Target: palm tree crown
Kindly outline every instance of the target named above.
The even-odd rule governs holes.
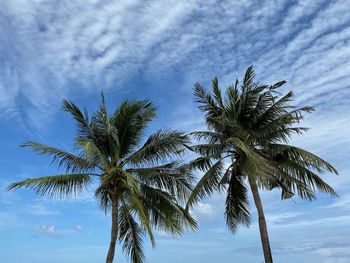
[[[80,192],[94,182],[96,186],[95,196],[103,209],[112,211],[112,220],[111,241],[106,262],[113,262],[117,238],[122,243],[122,247],[134,263],[143,262],[145,258],[142,247],[142,237],[147,233],[154,246],[155,242],[152,228],[172,234],[181,234],[185,227],[196,228],[196,223],[186,210],[181,207],[190,193],[192,177],[188,169],[175,159],[182,155],[190,140],[184,133],[173,130],[160,130],[148,137],[142,146],[143,134],[148,123],[156,117],[155,109],[150,101],[124,101],[112,115],[108,114],[103,94],[102,102],[99,110],[90,118],[86,110],[82,111],[72,102],[64,101],[64,110],[70,113],[75,120],[78,127],[78,131],[74,141],[74,145],[78,153],[71,153],[30,141],[21,146],[32,148],[37,153],[51,156],[58,166],[65,168],[65,174],[35,178],[11,184],[8,189],[13,189],[24,187],[33,189],[41,195],[56,196],[62,197]]]
[[[191,207],[198,201],[208,196],[214,192],[226,189],[226,202],[225,215],[228,228],[234,232],[240,223],[249,227],[251,220],[248,198],[247,180],[253,194],[254,201],[257,206],[265,258],[266,262],[272,262],[272,258],[267,233],[266,225],[258,189],[270,190],[274,188],[280,188],[284,199],[296,194],[303,199],[315,200],[315,189],[336,196],[335,191],[317,175],[325,171],[337,174],[336,169],[330,164],[319,157],[307,151],[297,147],[288,145],[288,141],[293,134],[300,134],[308,129],[296,126],[303,118],[303,114],[314,111],[313,107],[296,107],[291,105],[292,91],[283,96],[278,89],[286,82],[284,80],[273,85],[265,85],[254,82],[254,74],[253,67],[248,67],[240,88],[237,80],[234,85],[229,86],[223,95],[220,89],[216,77],[212,82],[212,92],[208,93],[201,85],[197,83],[194,90],[200,110],[205,114],[205,120],[208,127],[208,131],[201,131],[191,133],[200,142],[191,148],[201,156],[195,160],[191,162],[192,167],[202,170],[204,174],[194,189],[188,201],[187,208]]]

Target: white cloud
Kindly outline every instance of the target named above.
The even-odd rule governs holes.
[[[350,210],[350,194],[344,194],[346,195],[342,195],[331,204],[325,207],[326,208],[338,208],[348,210]]]
[[[41,204],[34,204],[32,205],[28,205],[26,209],[27,212],[32,215],[41,216],[47,216],[58,215],[61,213],[55,210],[52,210],[46,207],[45,205]]]
[[[301,218],[297,220],[293,220],[279,225],[281,227],[285,227],[296,228],[308,226],[325,225],[329,226],[331,225],[335,225],[338,227],[346,225],[349,225],[350,220],[350,216],[344,215],[338,215],[336,216],[325,216],[317,218],[311,218],[305,219]]]
[[[76,225],[74,229],[79,233],[83,233],[85,231],[83,227],[80,225]]]
[[[38,233],[54,237],[57,237],[61,235],[57,232],[57,231],[55,226],[53,225],[45,226],[47,225],[40,225],[42,226],[38,226],[34,228],[34,230],[37,234]]]
[[[111,88],[130,78],[141,69],[146,72],[146,78],[152,79],[171,72],[178,64],[185,83],[192,85],[194,81],[200,80],[207,81],[215,75],[220,74],[225,81],[230,81],[245,69],[247,65],[254,63],[257,67],[258,76],[266,81],[271,80],[287,79],[297,94],[299,101],[306,100],[312,104],[325,102],[325,98],[315,97],[333,89],[343,101],[348,93],[345,82],[349,67],[349,28],[346,23],[349,19],[346,1],[304,1],[292,4],[288,1],[262,1],[258,6],[252,1],[235,2],[229,1],[177,1],[171,0],[161,1],[114,1],[106,3],[99,3],[88,1],[83,5],[70,1],[37,1],[31,4],[21,0],[7,0],[1,4],[6,15],[2,16],[3,29],[0,50],[2,58],[0,89],[0,107],[4,108],[3,115],[27,118],[33,121],[51,115],[47,108],[59,109],[60,99],[78,91],[89,92],[94,89]],[[327,102],[329,107],[340,108],[333,102]],[[33,125],[41,125],[37,120]],[[336,96],[335,92],[329,96]]]
[[[329,257],[343,257],[350,258],[350,246],[345,246],[343,247],[329,247],[321,248],[317,249],[315,253],[316,253],[322,256]]]
[[[210,220],[214,218],[216,214],[215,215],[215,210],[212,204],[200,202],[196,204],[192,211],[193,216],[198,219],[202,220]]]
[[[269,225],[273,225],[283,223],[287,221],[293,221],[294,218],[303,214],[299,212],[281,212],[276,214],[268,213],[266,215],[266,220]]]
[[[88,92],[90,88],[98,89],[111,87],[113,83],[123,81],[142,65],[144,60],[148,58],[151,50],[171,32],[173,27],[178,27],[186,15],[190,13],[195,2],[191,1],[181,3],[171,0],[161,2],[126,1],[122,2],[118,1],[100,4],[88,1],[83,5],[68,1],[59,3],[38,1],[30,5],[24,3],[20,0],[6,1],[1,4],[6,16],[1,22],[7,29],[2,32],[2,44],[0,48],[0,55],[3,59],[2,66],[0,88],[0,106],[15,115],[25,114],[30,120],[37,121],[38,117],[42,118],[49,115],[48,106],[54,106],[71,91],[72,82],[82,90]],[[23,101],[27,104],[26,111],[19,111]],[[34,126],[41,123],[34,122]]]
[[[60,237],[70,235],[82,234],[86,231],[84,229],[81,225],[77,225],[71,228],[65,229],[57,229],[55,225],[39,225],[41,226],[37,226],[33,229],[35,233],[41,234],[53,237]]]
[[[9,226],[14,225],[18,225],[19,223],[19,221],[17,213],[9,212],[0,212],[0,228]]]

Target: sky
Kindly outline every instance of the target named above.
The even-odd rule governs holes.
[[[316,106],[316,111],[305,119],[303,126],[312,128],[306,135],[293,138],[291,143],[302,147],[319,155],[332,163],[339,171],[339,176],[324,174],[323,178],[338,191],[339,199],[320,194],[317,201],[309,202],[295,198],[281,201],[278,191],[261,193],[264,204],[273,254],[276,262],[301,262],[341,263],[350,262],[350,165],[349,161],[350,151],[350,0],[342,0],[279,0],[235,1],[167,0],[157,1],[143,0],[106,1],[88,0],[83,1],[53,0],[1,0],[0,5],[0,255],[1,263],[68,263],[79,262],[94,263],[103,262],[109,240],[110,219],[98,206],[91,189],[74,198],[48,200],[37,196],[29,190],[6,192],[5,187],[14,181],[57,173],[57,169],[44,157],[17,146],[24,141],[33,140],[67,150],[71,149],[75,128],[73,120],[61,110],[62,100],[66,98],[91,111],[98,107],[100,91],[104,91],[109,109],[114,110],[124,98],[151,99],[158,108],[158,117],[149,127],[149,133],[163,127],[191,131],[205,128],[201,114],[194,103],[193,86],[197,81],[209,88],[211,79],[218,77],[221,88],[225,88],[237,78],[241,79],[246,68],[254,64],[257,81],[270,84],[282,80],[287,80],[286,89],[295,92],[295,104]],[[234,236],[226,228],[223,213],[224,198],[218,194],[197,205],[193,212],[199,223],[198,232],[187,232],[180,238],[157,233],[157,248],[152,250],[149,242],[145,241],[146,262],[159,263],[263,262],[255,209],[251,204],[253,222],[249,228],[241,227]],[[128,262],[118,249],[118,263]]]

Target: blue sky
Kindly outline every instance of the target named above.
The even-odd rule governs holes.
[[[270,83],[284,79],[288,81],[286,87],[296,93],[296,103],[316,106],[317,111],[305,120],[304,125],[313,128],[306,136],[293,138],[292,142],[316,153],[334,164],[340,172],[340,176],[324,175],[324,179],[336,188],[341,198],[333,199],[319,194],[319,200],[313,203],[297,200],[280,201],[278,192],[262,193],[275,262],[308,262],[341,263],[350,261],[350,163],[350,113],[350,1],[305,1],[237,1],[215,0],[109,1],[3,0],[0,4],[0,189],[0,261],[22,263],[69,263],[78,262],[95,263],[103,261],[107,248],[110,223],[89,192],[70,200],[45,200],[26,190],[8,193],[1,190],[14,181],[58,172],[56,168],[49,165],[48,159],[19,148],[18,144],[29,139],[71,150],[75,123],[60,110],[62,99],[67,98],[93,111],[99,102],[98,93],[104,89],[111,110],[125,98],[151,98],[158,107],[158,119],[150,126],[150,132],[162,127],[173,127],[187,131],[203,128],[201,115],[193,102],[192,87],[197,80],[207,86],[214,76],[218,75],[222,88],[241,77],[247,66],[254,64],[259,81]],[[158,234],[158,247],[152,251],[149,242],[145,243],[147,262],[162,263],[259,262],[263,261],[256,219],[249,229],[242,227],[234,237],[226,230],[223,217],[223,197],[214,196],[199,205],[193,212],[200,224],[199,231],[185,234],[181,239]],[[119,262],[128,262],[118,252]],[[252,205],[254,219],[256,214]]]

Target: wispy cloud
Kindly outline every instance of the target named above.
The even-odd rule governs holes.
[[[193,83],[196,79],[206,81],[215,74],[220,74],[225,80],[230,81],[248,65],[254,63],[261,78],[267,80],[287,79],[298,94],[299,101],[307,101],[313,104],[324,104],[324,98],[319,95],[329,92],[329,98],[339,97],[343,102],[348,92],[346,80],[348,73],[350,52],[347,42],[349,38],[349,16],[345,1],[304,1],[300,3],[262,1],[258,5],[253,1],[236,2],[228,1],[177,1],[171,0],[161,1],[112,1],[104,3],[86,1],[84,5],[69,1],[39,1],[29,4],[19,0],[2,2],[2,44],[0,48],[2,59],[0,91],[1,107],[5,109],[3,116],[15,115],[33,120],[48,116],[47,106],[57,105],[63,97],[81,90],[86,92],[103,87],[111,88],[131,78],[141,70],[145,72],[147,78],[159,77],[176,69],[182,73],[187,83]],[[337,106],[338,102],[328,103],[328,107]]]
[[[213,219],[216,215],[215,209],[212,204],[207,203],[199,202],[193,209],[191,212],[195,218],[202,220],[209,220]]]
[[[34,232],[46,235],[53,237],[58,237],[60,235],[57,231],[55,226],[53,225],[48,226],[44,225],[40,225],[42,226],[38,226],[34,228]]]
[[[350,246],[341,246],[339,247],[326,247],[320,248],[315,251],[316,253],[322,256],[328,257],[339,258],[339,257],[344,259],[348,260],[350,256]],[[342,261],[345,262],[347,261]],[[328,262],[330,262],[329,260]]]
[[[3,226],[7,227],[13,225],[15,225],[19,223],[19,221],[17,213],[9,212],[0,212],[0,228],[4,227]]]
[[[71,2],[51,1],[52,2],[38,1],[29,5],[20,1],[6,1],[2,3],[2,22],[3,26],[1,52],[2,61],[0,93],[1,106],[15,115],[34,121],[34,125],[39,125],[38,117],[43,118],[48,114],[47,107],[51,105],[57,105],[60,99],[69,93],[81,90],[88,92],[91,88],[111,87],[114,82],[119,83],[132,75],[134,71],[141,67],[156,44],[163,41],[167,34],[174,27],[178,27],[183,17],[192,11],[192,2],[182,3],[175,1],[154,2],[130,1],[125,2],[115,1],[97,4],[93,1],[86,1],[84,5]],[[76,90],[70,90],[73,83]]]
[[[33,230],[35,233],[45,235],[52,237],[61,237],[69,235],[73,235],[80,234],[84,233],[84,229],[81,225],[77,225],[72,228],[64,229],[57,229],[55,225],[39,225],[41,226],[36,226]]]
[[[336,201],[329,205],[324,208],[335,208],[339,209],[350,210],[350,194],[346,194],[344,195],[339,197]]]
[[[347,157],[350,153],[349,116],[350,89],[348,80],[350,71],[350,23],[349,0],[287,1],[229,1],[201,0],[179,1],[172,0],[156,1],[104,1],[86,0],[83,4],[68,0],[36,1],[6,0],[0,2],[0,118],[15,121],[29,129],[45,128],[53,114],[59,109],[62,97],[89,99],[102,88],[111,91],[123,86],[123,92],[131,96],[148,95],[140,83],[154,86],[145,90],[158,93],[153,98],[157,104],[169,104],[165,122],[170,126],[191,130],[203,128],[203,119],[193,102],[192,89],[194,81],[201,81],[206,87],[216,74],[223,87],[233,82],[236,77],[241,77],[249,64],[255,64],[257,80],[271,83],[283,79],[287,80],[286,89],[292,89],[296,95],[296,104],[315,105],[317,111],[305,119],[303,125],[312,128],[306,136],[293,138],[292,143],[313,151],[335,164],[341,173],[339,177],[325,175],[326,180],[338,190],[341,198],[332,202],[328,200],[305,211],[305,203],[299,202],[294,206],[286,201],[280,202],[277,193],[262,194],[272,232],[278,231],[278,238],[293,235],[306,241],[295,244],[286,243],[280,250],[316,254],[326,262],[346,262],[344,252],[349,243],[337,241],[346,238],[349,219],[347,215],[348,206],[349,166]],[[0,213],[0,225],[8,227],[8,222],[18,221],[18,212],[29,215],[50,216],[59,212],[44,203],[31,206],[25,206],[15,213],[11,210]],[[214,197],[196,208],[195,215],[204,224],[211,224],[219,217],[221,222],[224,199]],[[45,224],[35,227],[35,233],[54,237],[75,234],[81,231],[77,227],[65,228]],[[91,212],[92,193],[88,192],[74,200]],[[26,197],[0,194],[1,203],[7,207]],[[205,244],[196,243],[198,253],[223,244],[211,242]],[[176,241],[180,248],[193,246],[193,241]],[[224,227],[223,222],[222,228],[210,226],[213,234],[219,235]],[[313,240],[304,240],[304,232],[317,235]],[[320,244],[319,239],[328,239],[333,244]],[[259,251],[260,246],[255,245],[249,251]],[[255,225],[243,230],[246,235]],[[66,202],[55,202],[63,207]],[[77,249],[76,256],[80,258],[81,254]],[[280,206],[287,207],[281,212]],[[252,202],[253,217],[255,212]]]
[[[287,221],[292,222],[294,221],[292,220],[298,216],[302,215],[302,213],[296,212],[280,212],[282,213],[270,214],[266,214],[266,221],[267,221],[269,225],[273,225],[282,223]]]
[[[58,211],[50,209],[43,204],[31,204],[27,206],[25,210],[30,214],[32,215],[43,216],[49,216],[58,215],[61,213]]]

